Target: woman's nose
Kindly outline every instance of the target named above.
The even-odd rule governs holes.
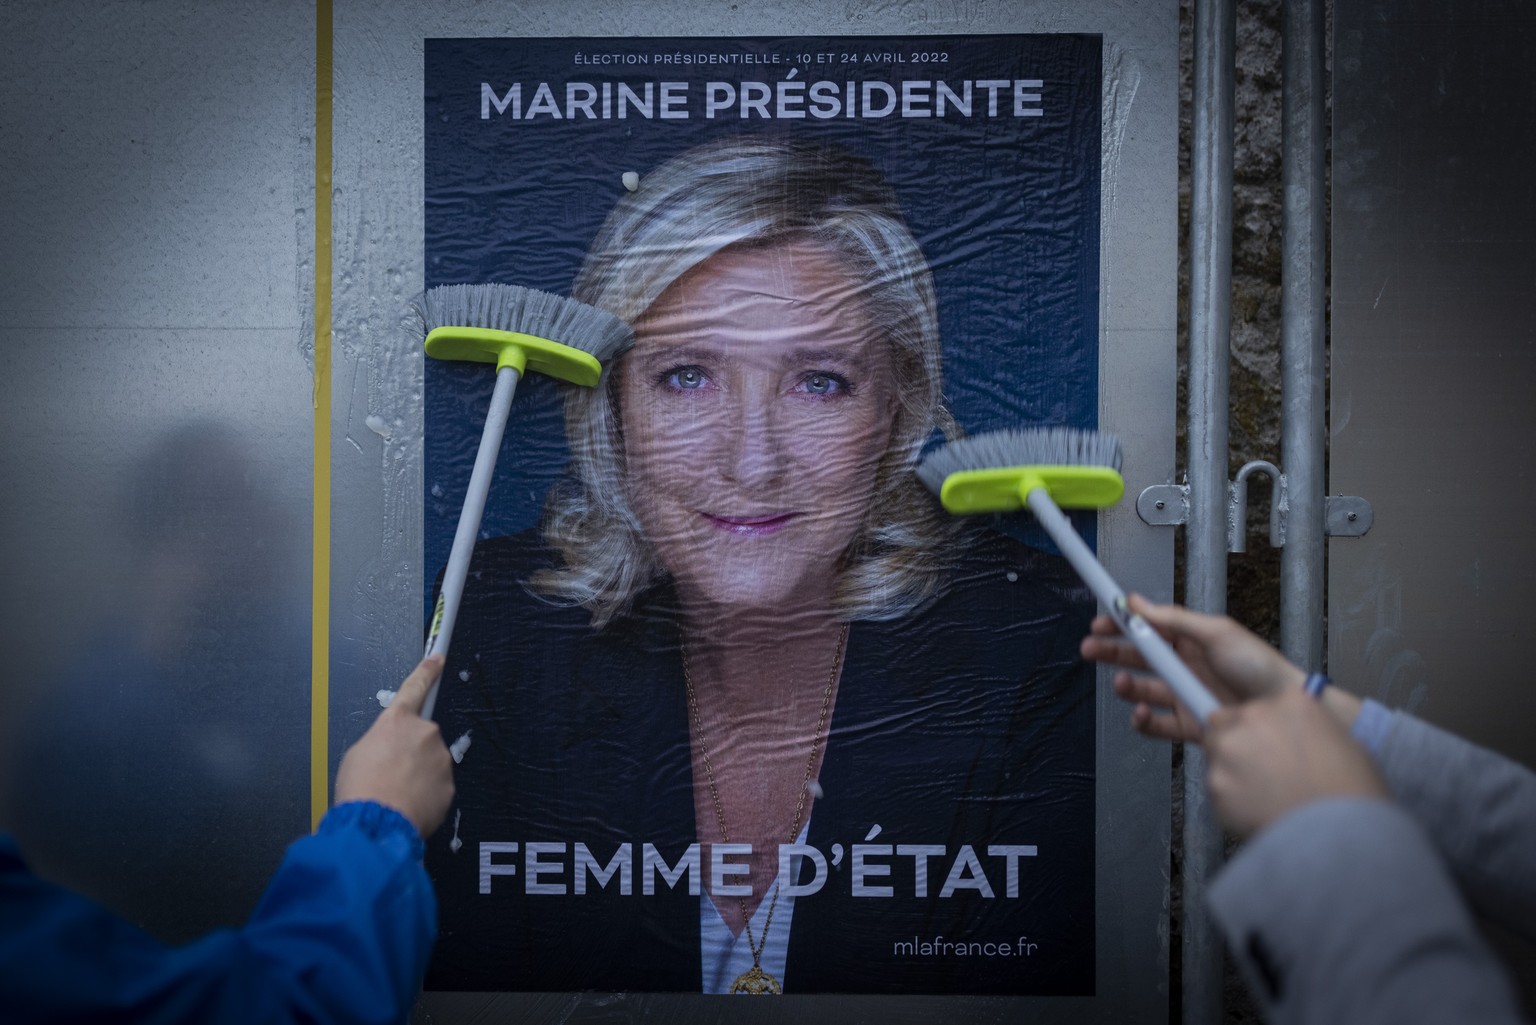
[[[772,394],[768,394],[769,389],[752,389],[750,395],[744,395],[731,422],[720,426],[729,435],[725,440],[723,473],[730,481],[743,488],[761,489],[778,483],[784,474],[786,449]]]

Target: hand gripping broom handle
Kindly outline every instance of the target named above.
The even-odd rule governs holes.
[[[498,370],[489,409],[438,598],[425,654],[447,654],[461,600],[473,550],[480,526],[507,420],[520,376],[517,368],[506,366]],[[421,714],[424,719],[432,719],[441,680],[433,684],[423,704]]]
[[[1129,611],[1124,592],[1098,560],[1051,498],[1045,487],[1034,487],[1025,497],[1026,504],[1125,635],[1132,641],[1154,671],[1169,684],[1177,697],[1197,718],[1203,727],[1209,715],[1219,704],[1204,685],[1188,668],[1163,638],[1140,616]]]

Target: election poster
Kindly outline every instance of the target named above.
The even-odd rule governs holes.
[[[630,326],[634,339],[588,387],[529,372],[517,389],[445,669],[437,717],[458,758],[456,805],[426,853],[440,901],[440,936],[426,982],[429,990],[1092,995],[1095,983],[1094,674],[1076,655],[1094,603],[1064,561],[1024,518],[953,518],[912,472],[924,452],[950,438],[1011,426],[1097,427],[1101,39],[1087,34],[890,37],[427,39],[424,52],[426,285],[521,285],[606,311]],[[425,370],[425,612],[449,552],[495,376],[488,364],[428,359]]]

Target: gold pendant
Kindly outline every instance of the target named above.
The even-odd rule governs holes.
[[[759,965],[755,965],[735,980],[730,989],[730,994],[769,995],[782,995],[782,987],[774,977],[763,971]]]

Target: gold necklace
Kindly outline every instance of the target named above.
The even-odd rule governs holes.
[[[776,881],[761,938],[753,938],[745,897],[738,897],[743,924],[753,959],[753,967],[736,978],[730,989],[731,994],[778,995],[783,993],[781,983],[761,967],[761,960],[779,896],[779,885]],[[849,623],[843,623],[824,693],[817,724],[812,739],[792,828],[787,842],[794,843],[799,834],[807,796],[824,731],[849,632]],[[686,643],[681,648],[685,687],[720,833],[723,841],[729,843],[730,839],[717,784],[708,752],[700,711],[691,675]]]

